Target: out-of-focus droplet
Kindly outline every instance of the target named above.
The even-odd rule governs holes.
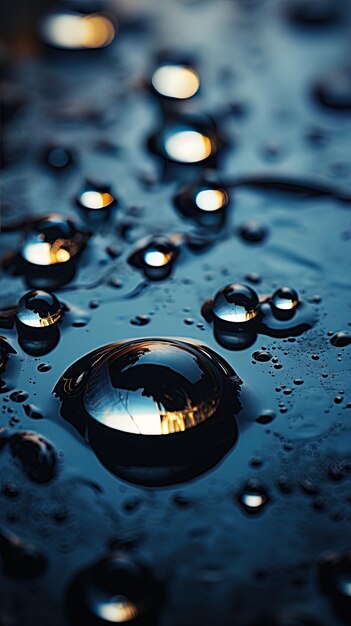
[[[297,292],[293,289],[287,287],[283,287],[276,290],[272,296],[271,301],[271,306],[274,313],[278,318],[280,317],[284,318],[289,317],[294,314],[297,307],[299,303],[299,298]]]
[[[194,185],[184,188],[175,198],[175,204],[180,213],[186,217],[192,219],[203,226],[215,226],[223,224],[227,207],[229,202],[229,196],[226,190],[219,185],[209,184],[202,184],[200,185]]]
[[[57,214],[51,214],[36,222],[28,234],[21,251],[21,255],[25,261],[37,266],[48,266],[66,263],[68,262],[82,251],[86,241],[86,234],[79,231],[72,220]]]
[[[91,445],[103,463],[114,473],[136,482],[166,484],[187,478],[198,473],[215,464],[234,443],[237,433],[234,415],[241,409],[238,397],[240,381],[228,364],[208,348],[184,341],[167,339],[141,339],[104,347],[76,364],[62,376],[54,391],[62,399],[62,415],[69,421],[73,420],[80,432],[87,434]]]
[[[263,226],[256,222],[252,221],[246,223],[239,227],[239,233],[241,238],[246,241],[252,243],[260,243],[266,238],[267,234],[267,230]]]
[[[116,199],[112,194],[110,188],[107,186],[97,186],[90,184],[86,184],[77,196],[77,202],[80,207],[87,210],[96,211],[110,207],[116,203]]]
[[[270,423],[274,420],[276,416],[275,412],[269,409],[262,411],[255,421],[260,424],[265,425]]]
[[[46,567],[46,560],[42,553],[33,545],[22,541],[14,534],[0,527],[0,551],[3,568],[7,576],[20,579],[33,578],[40,576],[44,571]]]
[[[51,326],[59,322],[63,315],[63,311],[60,303],[54,294],[39,290],[34,290],[25,294],[19,301],[17,311],[17,319],[26,326],[33,328],[39,328]]]
[[[241,284],[231,284],[220,290],[216,295],[213,301],[212,309],[212,313],[215,321],[233,324],[244,324],[253,320],[259,315],[259,300],[255,291],[249,286]]]
[[[152,86],[159,95],[174,99],[188,99],[195,95],[199,89],[200,85],[200,80],[198,75],[192,67],[185,65],[173,63],[174,64],[164,64],[158,67],[154,72],[151,79]]]
[[[341,3],[336,0],[293,0],[288,6],[288,13],[290,20],[298,26],[307,27],[321,27],[332,26],[339,20],[341,13]]]
[[[351,620],[351,551],[347,552],[333,554],[325,558],[321,564],[320,569],[320,584],[323,591],[332,601],[336,609],[344,619]]]
[[[338,347],[346,347],[351,344],[351,332],[347,331],[339,331],[335,333],[330,337],[330,342],[333,346]]]
[[[151,149],[167,159],[175,162],[187,164],[194,164],[202,162],[216,155],[220,143],[212,121],[208,118],[190,118],[184,116],[173,120],[167,121],[161,129],[150,141],[150,145]]]
[[[132,254],[128,260],[131,265],[143,270],[146,277],[152,280],[162,280],[170,275],[173,265],[178,255],[178,250],[174,243],[169,239],[163,236],[159,236],[149,240]]]
[[[54,12],[50,13],[43,18],[40,25],[40,32],[42,40],[48,45],[57,48],[69,50],[100,49],[108,46],[114,39],[116,32],[116,25],[107,14],[99,13],[86,14],[67,10],[57,10]]]
[[[95,624],[97,626],[107,624],[149,624],[156,623],[157,615],[161,606],[163,594],[161,583],[155,579],[150,570],[144,565],[134,560],[123,553],[116,553],[97,562],[79,573],[70,584],[67,595],[67,605],[69,615],[73,623]]]
[[[239,492],[237,497],[239,503],[247,514],[257,514],[261,512],[269,501],[269,497],[266,489],[262,483],[257,479],[250,479],[243,487],[241,491]]]
[[[314,89],[314,93],[319,102],[325,106],[336,111],[344,111],[349,113],[351,110],[351,67],[345,67],[337,68],[319,79],[315,85]]]
[[[74,158],[71,150],[62,146],[52,146],[47,149],[44,155],[44,159],[47,165],[51,168],[57,172],[63,171],[73,164]]]
[[[37,433],[24,431],[17,433],[11,437],[9,443],[13,457],[20,461],[22,467],[30,479],[39,483],[47,483],[55,477],[57,468],[57,455],[53,444],[45,438]]]

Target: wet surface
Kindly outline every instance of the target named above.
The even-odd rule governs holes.
[[[249,626],[345,626],[351,623],[350,551],[351,535],[350,259],[351,222],[349,2],[171,0],[163,3],[145,1],[108,6],[98,23],[86,17],[90,4],[81,1],[73,49],[52,30],[25,55],[13,54],[4,75],[5,165],[3,176],[0,337],[0,546],[0,624],[58,626],[124,622],[168,626],[228,625]]]

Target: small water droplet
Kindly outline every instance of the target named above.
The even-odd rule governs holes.
[[[17,309],[17,318],[21,324],[33,328],[44,328],[56,324],[62,317],[63,311],[60,303],[54,294],[40,290],[34,290],[25,294],[19,301]]]
[[[172,63],[168,62],[160,65],[154,72],[151,78],[151,84],[157,94],[169,98],[177,100],[182,100],[191,98],[198,92],[200,85],[200,80],[196,71],[189,65],[174,62]]]
[[[269,501],[269,497],[266,489],[262,483],[257,479],[250,479],[243,487],[238,494],[237,498],[239,503],[246,513],[255,515],[261,512],[265,507]]]
[[[272,309],[275,315],[279,318],[285,319],[293,314],[299,303],[298,293],[293,289],[287,287],[283,287],[276,290],[273,295],[271,299],[271,303]]]
[[[171,240],[170,240],[165,237],[158,236],[147,242],[133,253],[128,260],[130,264],[143,270],[146,277],[152,280],[162,280],[169,276],[172,270],[172,267],[178,255],[178,250]]]
[[[23,468],[29,478],[35,482],[44,483],[48,482],[53,479],[56,473],[57,465],[57,457],[55,449],[52,443],[37,433],[24,431],[17,433],[11,437],[9,443],[13,457],[20,461]]]
[[[259,416],[256,418],[256,422],[263,425],[271,423],[271,422],[275,419],[276,415],[274,411],[268,409],[261,412]]]
[[[251,321],[257,317],[259,313],[259,302],[257,294],[251,287],[240,284],[231,284],[220,290],[216,295],[213,301],[212,310],[212,314],[215,321],[233,324],[244,324]]]
[[[248,242],[253,243],[260,243],[266,238],[267,234],[267,230],[263,226],[258,223],[253,221],[249,221],[239,227],[239,234],[241,238]]]
[[[101,12],[95,13],[85,13],[64,8],[54,10],[47,13],[41,20],[39,26],[39,30],[41,38],[46,44],[52,47],[64,50],[83,50],[104,48],[112,42],[116,33],[116,24],[113,23],[110,16]]]
[[[351,344],[351,333],[348,331],[340,331],[333,334],[330,339],[330,343],[334,346],[337,347],[346,347]]]
[[[262,362],[267,362],[271,360],[272,358],[272,354],[267,351],[262,350],[260,351],[255,351],[252,355],[252,356],[255,361]]]

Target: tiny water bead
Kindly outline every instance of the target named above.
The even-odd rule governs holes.
[[[177,246],[169,239],[163,236],[159,236],[147,241],[141,246],[128,258],[129,263],[135,267],[142,269],[146,277],[152,280],[162,280],[166,278],[170,275],[174,263],[179,254]]]
[[[349,620],[351,619],[351,551],[333,554],[324,559],[320,566],[319,579],[322,590],[333,602],[336,610],[340,613],[343,618]]]
[[[133,560],[123,552],[117,552],[92,564],[86,569],[79,572],[69,586],[66,601],[67,610],[70,623],[91,625],[118,624],[124,623],[143,625],[155,624],[163,600],[163,585],[154,576],[148,567],[139,561]]]
[[[45,15],[40,24],[40,34],[43,41],[48,45],[56,48],[70,50],[76,50],[97,49],[107,47],[113,40],[116,33],[116,26],[108,15],[103,13],[83,13],[67,10],[69,9],[57,9]]]
[[[31,328],[43,328],[51,326],[58,323],[61,319],[63,314],[63,310],[61,304],[54,294],[40,290],[33,290],[23,295],[19,302],[17,309],[17,318],[20,323]]]
[[[196,71],[191,67],[187,65],[174,63],[167,63],[159,66],[154,72],[151,79],[152,86],[156,92],[158,94],[164,97],[181,100],[191,98],[198,92],[200,85],[200,80]]]
[[[237,437],[235,418],[241,407],[239,399],[240,381],[231,367],[216,354],[204,346],[181,340],[150,338],[112,344],[92,353],[75,364],[61,377],[53,392],[62,400],[61,414],[86,436],[101,461],[114,473],[134,482],[149,484],[168,484],[199,474],[218,462],[233,445]]]
[[[259,300],[255,291],[249,286],[242,284],[231,284],[218,291],[214,298],[212,308],[212,314],[215,320],[221,323],[238,324],[245,324],[250,322],[259,316]]]
[[[259,479],[249,479],[237,495],[238,502],[246,513],[255,515],[261,512],[267,504],[269,500],[269,496],[265,487]]]
[[[170,161],[187,164],[194,164],[203,162],[216,154],[220,146],[220,142],[213,123],[209,118],[200,119],[194,118],[180,117],[182,118],[167,121],[158,133],[152,137],[149,144],[151,149]]]
[[[219,185],[209,184],[200,184],[186,187],[177,194],[174,201],[177,209],[183,216],[193,220],[201,225],[210,227],[220,225],[224,222],[227,207],[229,203],[229,196],[227,191]]]

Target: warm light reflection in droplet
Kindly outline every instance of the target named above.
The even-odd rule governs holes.
[[[212,144],[209,138],[199,132],[192,130],[180,130],[166,137],[165,144],[165,148],[168,156],[172,159],[176,161],[188,163],[195,163],[203,160],[209,157],[212,151]]]
[[[70,252],[62,246],[64,245],[64,241],[56,240],[54,244],[51,244],[47,242],[35,242],[27,244],[25,250],[25,257],[27,261],[36,265],[43,266],[66,262],[71,258]]]
[[[111,598],[110,602],[106,602],[99,604],[97,612],[99,617],[112,623],[123,623],[135,619],[139,613],[137,606],[123,595],[118,595]]]
[[[115,28],[111,21],[106,17],[99,14],[85,15],[73,13],[57,14],[49,15],[44,21],[42,28],[44,38],[49,44],[60,48],[73,49],[96,48],[104,47],[110,44],[114,38],[115,34]]]
[[[155,249],[150,249],[145,251],[144,260],[147,265],[154,267],[161,267],[165,265],[170,261],[172,257],[171,253],[167,254]]]
[[[165,65],[158,68],[154,73],[152,77],[152,84],[156,91],[165,96],[178,99],[186,99],[192,97],[198,91],[200,83],[197,73],[190,67],[182,65]]]
[[[196,204],[201,210],[209,212],[215,211],[221,208],[226,204],[227,200],[227,195],[224,191],[217,189],[206,189],[198,192],[196,196]]]
[[[81,205],[87,208],[94,209],[98,209],[106,207],[110,205],[114,201],[114,197],[110,193],[106,192],[92,191],[86,191],[81,194],[79,200]]]
[[[255,508],[262,507],[265,503],[265,498],[260,494],[251,494],[247,493],[249,494],[244,494],[243,499],[243,503],[246,507],[251,508]]]

